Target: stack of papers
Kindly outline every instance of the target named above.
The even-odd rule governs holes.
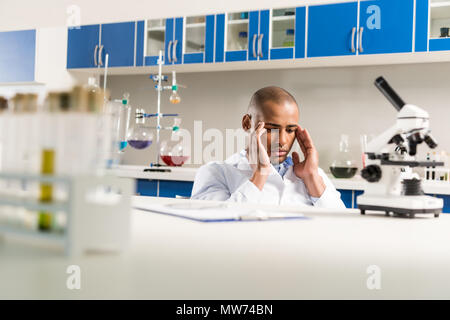
[[[264,220],[289,219],[308,219],[302,214],[298,213],[276,212],[258,209],[244,208],[240,208],[236,206],[231,206],[227,203],[219,204],[210,204],[192,203],[184,202],[182,203],[178,203],[162,204],[158,203],[152,204],[139,204],[134,206],[135,209],[174,216],[198,221],[207,222],[247,221]]]

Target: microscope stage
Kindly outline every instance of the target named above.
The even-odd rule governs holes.
[[[407,215],[413,218],[415,214],[433,214],[437,218],[442,211],[443,207],[443,200],[438,198],[424,195],[412,196],[372,195],[366,195],[362,194],[357,199],[358,208],[361,210],[361,214],[365,214],[366,211],[381,211],[387,214],[392,213],[400,215]]]

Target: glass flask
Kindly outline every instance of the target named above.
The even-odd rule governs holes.
[[[135,114],[135,124],[132,129],[128,132],[127,137],[127,144],[136,149],[144,149],[148,147],[152,144],[153,140],[153,135],[150,131],[150,129],[145,127],[145,113],[143,109],[136,109]]]
[[[357,167],[354,160],[351,157],[349,146],[349,136],[345,134],[342,134],[340,140],[339,148],[339,152],[336,158],[330,167],[331,172],[335,178],[351,178],[355,175],[357,171]]]
[[[189,158],[185,151],[183,147],[183,143],[180,139],[179,132],[179,125],[180,119],[175,119],[175,123],[173,129],[170,140],[166,140],[161,142],[160,152],[160,156],[162,160],[166,165],[171,166],[182,166]]]

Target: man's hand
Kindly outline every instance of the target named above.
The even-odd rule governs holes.
[[[293,152],[292,156],[294,165],[293,168],[295,174],[298,178],[302,179],[306,186],[311,197],[320,197],[324,192],[326,187],[321,176],[319,175],[318,170],[319,158],[318,153],[307,130],[298,126],[296,130],[296,138],[300,146],[304,156],[304,161],[300,162],[300,158],[298,152]]]
[[[250,181],[254,183],[261,191],[271,171],[271,164],[269,156],[265,147],[261,140],[261,137],[266,131],[264,122],[260,122],[254,131],[250,135],[249,143],[248,158],[250,165],[253,170],[253,175]]]

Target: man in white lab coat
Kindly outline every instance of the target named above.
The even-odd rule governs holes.
[[[248,109],[242,120],[242,128],[250,134],[246,149],[222,162],[211,162],[203,166],[198,170],[194,184],[191,198],[196,199],[275,204],[302,205],[329,208],[345,208],[339,193],[323,171],[318,167],[319,159],[318,153],[308,132],[298,124],[299,118],[299,112],[297,103],[292,95],[282,88],[276,87],[266,87],[255,92],[251,99]],[[301,162],[298,152],[292,152],[292,159],[288,155],[296,139],[298,141],[305,159]]]

